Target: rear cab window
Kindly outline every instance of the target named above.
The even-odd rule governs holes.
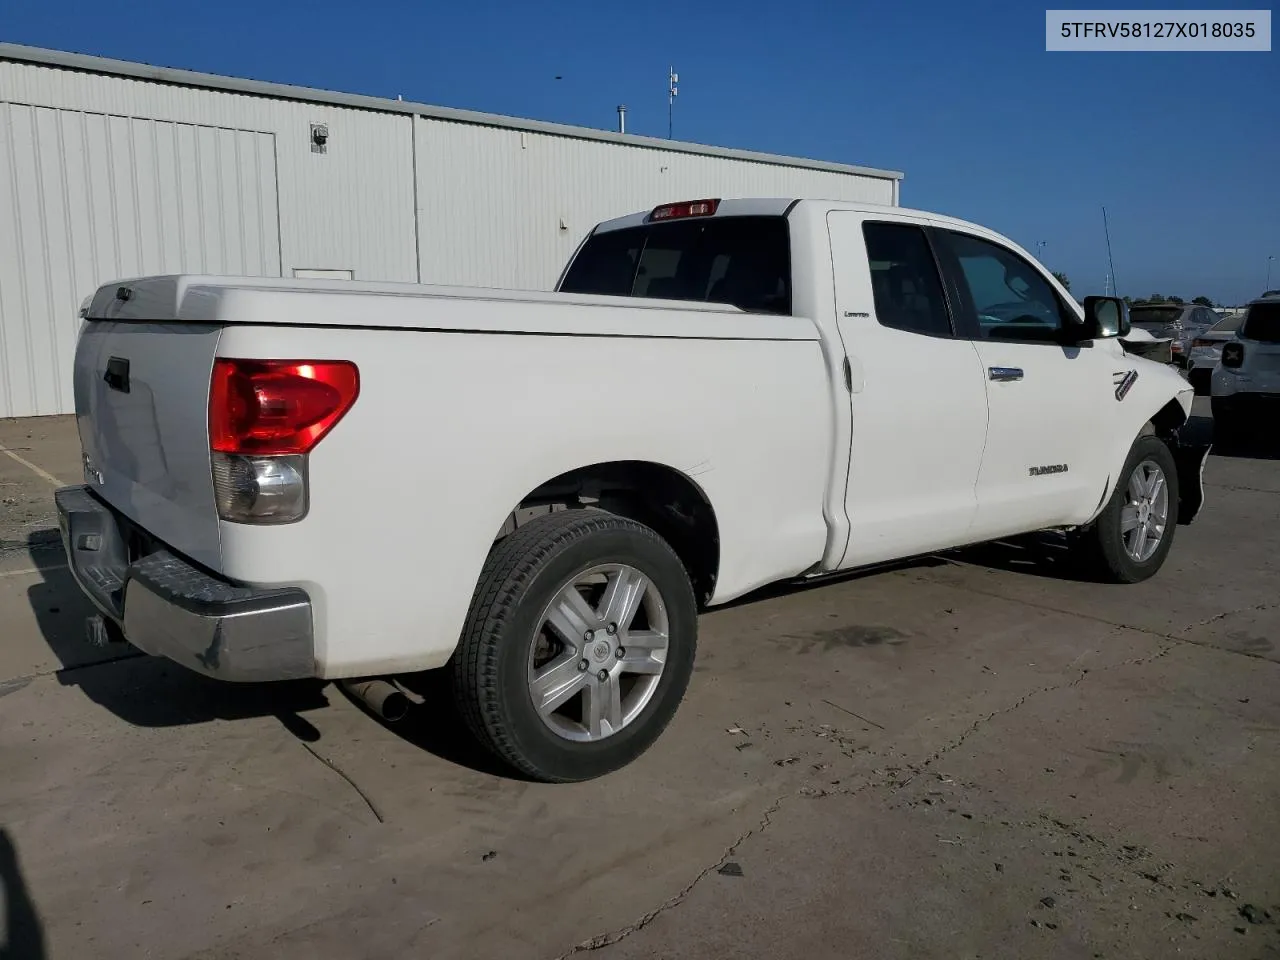
[[[679,300],[728,304],[748,312],[789,315],[793,312],[789,223],[783,216],[725,216],[652,223],[594,234],[586,241],[568,269],[558,290],[569,293]]]

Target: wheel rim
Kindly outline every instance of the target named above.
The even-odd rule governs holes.
[[[1126,502],[1121,511],[1120,527],[1126,553],[1136,562],[1146,562],[1155,554],[1166,534],[1169,509],[1168,486],[1164,471],[1158,464],[1146,459],[1138,465],[1130,476],[1126,493]]]
[[[562,585],[544,611],[531,641],[528,668],[528,688],[535,710],[547,726],[565,740],[592,743],[615,735],[635,720],[653,698],[665,667],[670,628],[667,607],[655,584],[637,568],[622,564],[597,565],[580,573]]]

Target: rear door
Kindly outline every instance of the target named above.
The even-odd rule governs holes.
[[[955,334],[941,278],[923,226],[908,217],[834,211],[827,216],[834,274],[837,323],[847,357],[852,413],[852,447],[846,497],[851,532],[841,567],[851,567],[924,553],[966,542],[977,507],[975,491],[987,426],[987,402],[982,367],[973,344]]]
[[[986,387],[989,423],[976,492],[978,504],[974,532],[981,540],[1077,521],[1096,507],[1107,480],[1106,445],[1098,440],[1116,399],[1114,377],[1125,372],[1113,354],[1102,346],[1072,344],[1077,317],[1039,269],[1008,246],[970,232],[938,228],[933,235],[956,306],[960,328],[978,354]]]

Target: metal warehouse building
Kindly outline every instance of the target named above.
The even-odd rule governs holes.
[[[0,43],[0,417],[72,413],[71,369],[80,302],[101,283],[137,275],[185,272],[271,276],[307,276],[549,289],[587,230],[601,220],[675,200],[707,196],[810,196],[897,204],[901,173],[739,151],[284,85],[249,81]]]

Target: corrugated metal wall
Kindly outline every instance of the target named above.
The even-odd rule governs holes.
[[[71,374],[80,301],[107,279],[159,273],[203,272],[277,276],[280,270],[274,138],[272,134],[0,102],[0,416],[55,414],[73,409]]]
[[[358,279],[549,289],[588,228],[602,220],[672,200],[704,196],[808,196],[894,203],[893,180],[621,144],[323,103],[305,102],[2,59],[0,66],[0,417],[72,412],[70,369],[80,301],[100,284],[132,274],[176,271],[291,275],[296,270],[348,270]],[[312,151],[311,124],[327,123],[329,138],[323,154]]]
[[[777,197],[818,196],[828,199],[893,204],[893,180],[816,170],[418,118],[417,123],[418,202],[423,282],[499,285],[527,289],[550,289],[587,231],[598,222],[685,198],[749,196]]]

